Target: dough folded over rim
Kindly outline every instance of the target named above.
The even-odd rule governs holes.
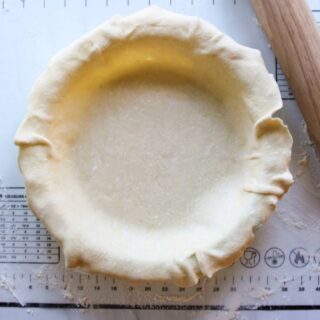
[[[183,286],[193,286],[201,276],[211,276],[220,269],[231,265],[251,242],[256,228],[263,224],[273,211],[278,200],[287,191],[293,180],[288,168],[291,155],[292,138],[287,128],[280,119],[271,116],[283,106],[276,82],[266,69],[259,51],[240,45],[203,20],[170,12],[156,7],[150,7],[127,17],[114,17],[57,54],[35,84],[29,102],[27,115],[16,133],[15,142],[20,148],[19,163],[25,182],[29,205],[63,247],[67,267],[81,267],[89,271],[105,273],[130,280],[167,281]],[[140,159],[136,150],[142,150]]]

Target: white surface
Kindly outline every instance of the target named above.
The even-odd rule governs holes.
[[[260,262],[255,268],[246,268],[239,262],[202,286],[205,294],[188,302],[165,301],[166,305],[224,305],[231,311],[181,311],[99,310],[32,309],[0,308],[0,318],[60,319],[65,318],[102,319],[147,319],[152,317],[158,319],[231,318],[240,305],[320,305],[320,291],[316,291],[320,275],[318,257],[314,254],[320,247],[319,239],[320,219],[318,211],[320,202],[319,178],[320,166],[308,141],[296,103],[292,100],[284,100],[285,107],[279,114],[289,126],[294,138],[293,172],[301,172],[290,192],[280,203],[278,211],[258,233],[253,246],[260,252]],[[0,53],[0,176],[4,187],[23,186],[16,162],[17,149],[12,144],[13,135],[25,112],[27,97],[33,82],[55,52],[114,14],[126,14],[148,5],[149,1],[117,0],[65,0],[9,0],[1,2],[0,17],[0,39],[3,47]],[[2,263],[0,267],[0,302],[12,302],[77,303],[85,295],[88,303],[119,304],[150,304],[159,303],[152,294],[166,285],[151,286],[151,294],[144,294],[146,285],[135,289],[139,294],[128,293],[128,286],[108,278],[91,276],[87,281],[87,275],[65,271],[61,263],[57,265],[14,264]],[[200,16],[213,23],[240,43],[262,50],[269,72],[275,72],[275,59],[261,30],[258,26],[248,0],[214,0],[203,0],[183,1],[155,0],[150,2],[179,12]],[[316,319],[320,311],[244,311],[235,313],[239,319],[298,319],[302,313],[305,319]],[[265,251],[274,246],[281,248],[285,255],[285,260],[279,268],[270,268],[264,261]],[[290,263],[290,252],[297,247],[305,247],[311,257],[306,267],[296,268]],[[4,227],[9,233],[18,228],[31,234],[31,225],[10,227],[13,209],[3,208],[0,212]],[[28,223],[34,223],[35,230],[39,230],[46,244],[50,241],[44,230],[36,226],[37,222],[27,213]],[[181,293],[178,288],[169,287],[170,295],[193,295],[198,288],[188,289],[187,293]],[[23,245],[37,245],[37,238],[22,240]],[[0,254],[0,262],[17,259]],[[309,165],[298,164],[306,153]],[[320,9],[319,2],[310,0],[313,9]],[[48,260],[51,253],[41,251],[43,260]],[[251,255],[249,251],[241,261],[250,262]],[[3,194],[16,194],[18,190],[5,190]],[[280,291],[286,279],[288,292]],[[66,299],[63,293],[71,298],[69,290],[75,299]],[[14,237],[9,244],[17,243]],[[67,291],[62,289],[68,282]],[[19,256],[19,261],[23,261],[23,256]],[[37,262],[36,254],[32,259]],[[33,289],[27,289],[31,283]],[[320,12],[315,13],[320,19]],[[301,267],[302,259],[298,260]]]

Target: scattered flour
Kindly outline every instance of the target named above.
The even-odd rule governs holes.
[[[189,295],[183,295],[179,296],[175,295],[171,295],[153,294],[149,294],[149,296],[147,297],[151,298],[152,302],[156,303],[163,302],[180,302],[182,303],[189,302],[195,299],[196,298],[200,298],[202,297],[202,293],[201,292],[199,293],[197,292],[193,294],[188,296]]]
[[[34,315],[34,310],[29,308],[27,308],[26,311],[26,313],[32,316]]]
[[[256,26],[258,26],[260,29],[262,27],[261,23],[259,21],[256,17],[253,17],[253,20]]]
[[[308,158],[306,154],[304,154],[302,158],[298,162],[298,169],[297,167],[296,177],[300,177],[305,171],[305,170],[308,165]]]
[[[268,297],[272,295],[277,292],[278,288],[279,287],[274,288],[271,290],[266,290],[265,288],[261,287],[256,287],[254,288],[253,288],[248,292],[250,296],[250,297],[264,301],[266,301]]]
[[[288,225],[290,226],[302,230],[300,229],[305,229],[308,227],[306,223],[298,216],[292,213],[290,213],[284,210],[278,210],[277,212],[277,216],[284,222]]]
[[[15,299],[16,301],[22,305],[25,305],[25,303],[23,299],[17,293],[15,286],[13,282],[3,275],[1,276],[0,277],[0,288],[5,290],[9,292]]]
[[[88,303],[89,300],[87,296],[82,296],[78,298],[78,304],[82,306],[87,307],[91,304]]]
[[[68,283],[66,289],[65,289],[62,291],[63,295],[64,298],[68,300],[73,301],[74,299],[74,297],[71,291],[70,284],[71,283]]]

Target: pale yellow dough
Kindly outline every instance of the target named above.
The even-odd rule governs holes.
[[[20,148],[19,163],[24,177],[30,207],[62,245],[67,267],[81,267],[89,271],[100,272],[132,280],[166,281],[185,286],[195,285],[202,275],[210,277],[217,271],[232,264],[253,239],[255,229],[272,213],[279,198],[285,193],[292,182],[292,176],[288,170],[292,140],[286,127],[280,119],[272,118],[272,114],[283,106],[276,83],[265,67],[260,52],[240,45],[203,20],[169,12],[156,7],[151,7],[128,17],[115,17],[75,42],[54,57],[36,83],[30,98],[28,112],[15,137],[15,142]]]

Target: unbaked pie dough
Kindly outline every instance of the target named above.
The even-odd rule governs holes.
[[[19,162],[24,178],[30,207],[62,245],[67,267],[81,267],[89,271],[100,272],[131,280],[168,281],[184,286],[194,285],[202,275],[210,277],[217,271],[232,264],[252,241],[255,229],[272,213],[279,198],[285,193],[292,182],[292,177],[288,169],[292,140],[287,128],[280,119],[271,116],[282,107],[282,101],[275,81],[265,68],[260,52],[240,45],[203,20],[169,12],[156,7],[151,7],[128,17],[115,17],[75,42],[54,57],[36,83],[30,98],[28,112],[15,137],[15,143],[20,147]]]

